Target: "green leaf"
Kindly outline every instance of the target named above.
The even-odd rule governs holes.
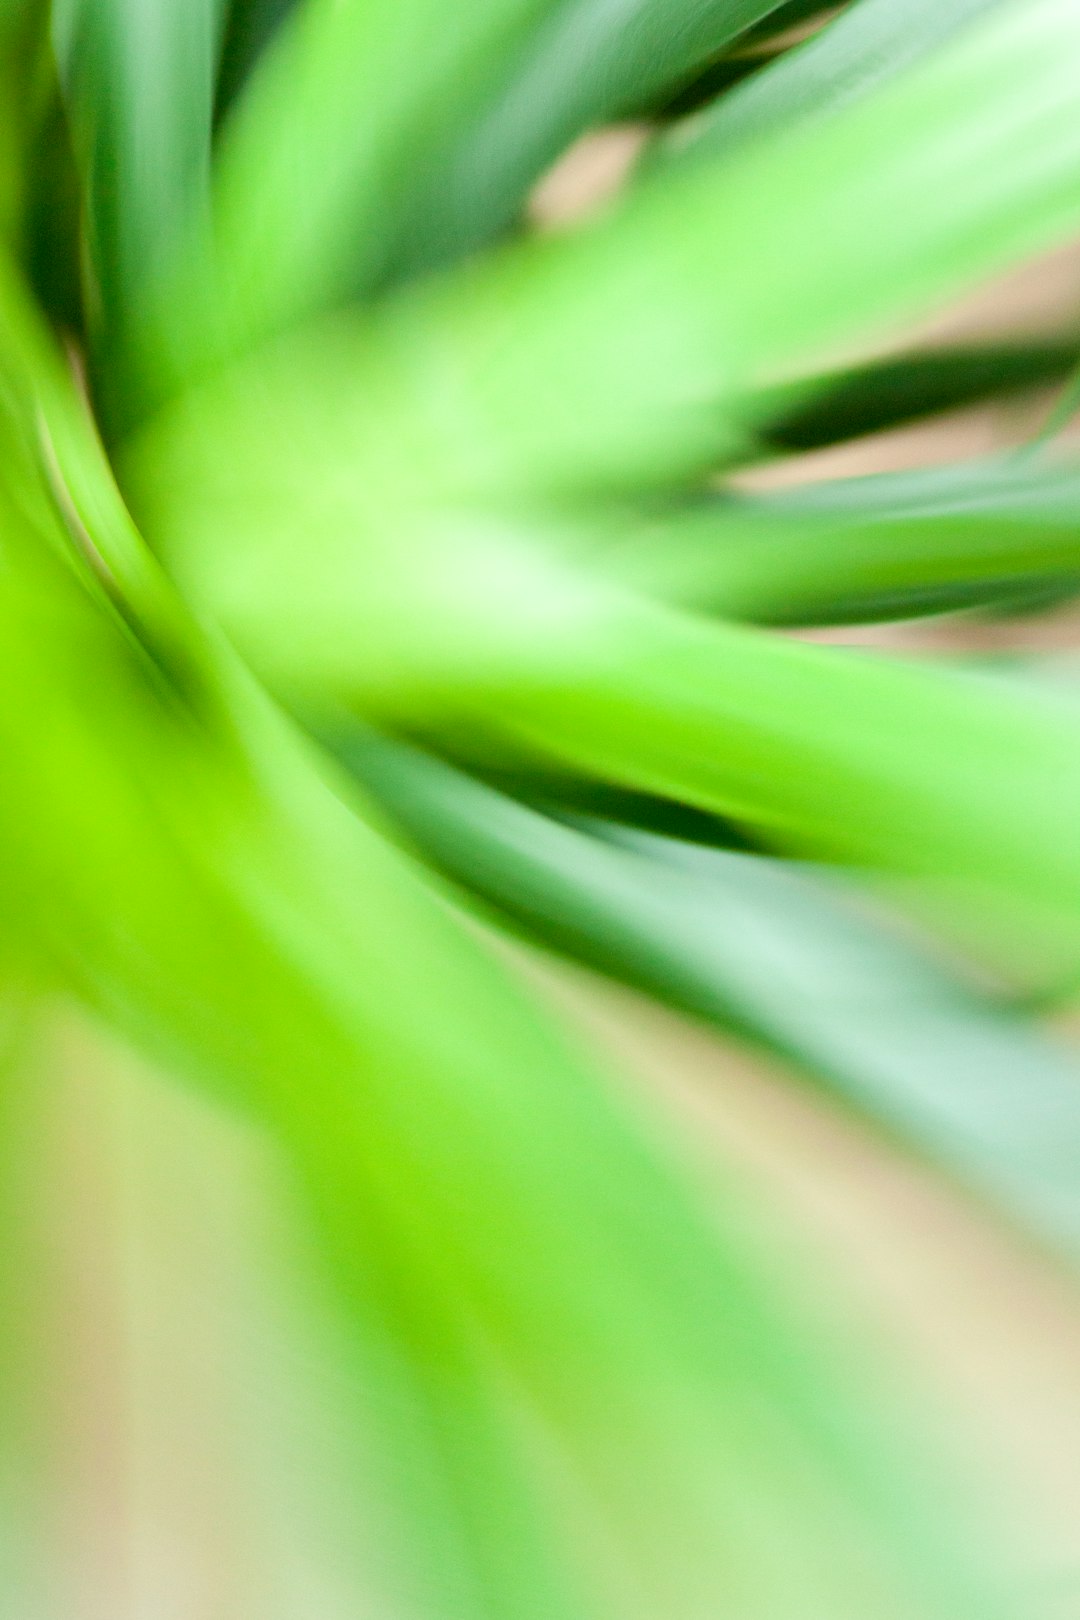
[[[470,303],[456,310],[446,294],[446,331],[410,328],[415,357],[430,343],[432,384],[445,391],[462,374],[464,420],[482,420],[486,454],[564,488],[604,477],[623,483],[689,475],[739,446],[725,402],[800,377],[849,348],[886,333],[970,283],[1068,235],[1076,226],[1080,152],[1077,77],[1080,18],[1056,3],[1000,4],[917,70],[801,134],[753,144],[727,161],[691,165],[679,178],[647,187],[609,222],[502,272],[476,276]],[[484,354],[491,308],[499,309],[499,352]]]
[[[44,67],[47,7],[44,0],[0,0],[0,95],[3,99],[4,115],[0,123],[0,234],[8,245],[20,237],[26,211],[34,205],[34,194],[29,172],[31,150],[47,107],[49,77]]]
[[[965,984],[948,966],[882,923],[841,884],[778,861],[635,832],[607,821],[572,825],[550,818],[426,756],[353,730],[333,739],[336,752],[378,796],[405,833],[455,881],[517,922],[532,937],[692,1014],[779,1052],[844,1103],[995,1204],[1016,1223],[1074,1263],[1080,1260],[1080,1066],[1071,1052]]]
[[[501,725],[518,748],[527,743],[561,763],[643,791],[669,796],[747,823],[777,848],[861,864],[930,884],[964,912],[986,950],[1022,951],[1025,942],[1045,951],[1053,971],[1075,975],[1080,958],[1080,854],[1070,831],[1080,810],[1079,711],[1074,702],[1051,692],[1023,692],[976,675],[850,649],[824,648],[666,611],[642,601],[613,610],[608,626],[594,625],[572,686],[553,677],[504,682],[495,705],[481,712],[487,725]]]
[[[54,43],[67,93],[87,194],[87,228],[93,275],[92,304],[112,335],[139,314],[149,288],[162,275],[208,198],[211,129],[222,0],[57,0],[53,12]]]
[[[33,177],[33,184],[27,188],[19,233],[18,257],[39,304],[55,328],[78,340],[81,350],[87,347],[84,318],[84,304],[80,268],[83,214],[80,176],[72,148],[67,118],[58,94],[54,95],[40,121],[27,154],[26,169]]]
[[[457,257],[483,244],[512,222],[534,180],[578,135],[675,84],[774,9],[778,0],[560,0],[527,36],[504,80],[433,173],[413,206],[395,268],[399,276]]]
[[[165,391],[303,316],[339,300],[380,273],[402,190],[423,164],[550,0],[476,0],[449,18],[439,0],[305,0],[275,35],[222,129],[216,163],[212,229],[191,241],[184,263],[162,296],[138,360],[135,393]]]
[[[827,351],[1059,236],[1080,219],[1080,15],[1040,0],[1006,8],[948,55],[891,90],[808,132],[794,154],[785,142],[722,170],[701,166],[579,239],[520,254],[397,301],[376,316],[330,322],[231,372],[155,424],[131,451],[124,468],[148,532],[195,600],[224,624],[253,663],[287,686],[316,685],[415,713],[452,695],[454,683],[495,680],[504,661],[564,659],[560,640],[593,611],[591,588],[551,558],[550,546],[577,543],[522,498],[585,495],[588,532],[601,491],[618,496],[614,522],[632,523],[631,496],[703,477],[733,442],[763,389],[821,364]]]
[[[775,498],[716,498],[680,510],[616,552],[611,560],[619,576],[654,594],[728,617],[783,624],[858,622],[931,613],[1006,600],[1042,583],[1059,589],[1080,586],[1080,470],[1003,457],[970,464],[824,482]]]
[[[646,187],[615,216],[576,236],[512,253],[399,299],[367,319],[333,321],[226,381],[161,428],[138,472],[155,538],[191,563],[206,497],[210,565],[233,570],[244,545],[271,546],[263,522],[235,533],[214,516],[218,496],[243,513],[264,481],[276,493],[266,516],[283,544],[278,576],[287,595],[290,534],[311,532],[305,507],[317,485],[322,524],[333,505],[354,532],[364,489],[379,487],[386,507],[405,501],[634,492],[705,478],[720,458],[744,454],[776,388],[805,381],[969,284],[1063,238],[1080,223],[1080,15],[1050,0],[1005,5],[918,72],[789,142],[762,143],[730,163],[694,165],[673,184]],[[235,467],[216,453],[220,439],[241,434],[247,448]],[[407,520],[375,514],[362,528],[387,521],[396,540]],[[305,581],[319,559],[310,546],[302,556]],[[329,586],[340,593],[339,566]]]
[[[827,18],[837,9],[831,0],[784,0],[759,24],[748,31],[747,43],[773,42],[778,36],[785,37],[795,30]]]
[[[247,81],[254,67],[284,21],[295,8],[300,0],[231,0],[228,6],[217,90],[217,116],[228,110]]]
[[[768,136],[810,118],[831,115],[845,105],[869,93],[938,48],[973,19],[1001,5],[1003,0],[857,0],[824,30],[661,139],[650,155],[650,168],[664,169],[683,160],[725,156],[742,142]]]
[[[454,712],[596,776],[746,821],[780,843],[954,884],[974,910],[1007,897],[1073,961],[1080,874],[1072,828],[1080,805],[1072,712],[990,699],[978,683],[876,658],[784,643],[629,600],[568,565],[560,548],[585,543],[596,507],[586,503],[585,534],[552,530],[551,497],[614,492],[623,522],[633,494],[668,487],[711,468],[743,400],[841,343],[1061,235],[1080,219],[1080,9],[1028,0],[1002,9],[915,75],[803,135],[723,168],[696,167],[671,189],[653,190],[594,231],[401,300],[369,323],[336,322],[236,371],[156,425],[127,462],[132,490],[154,541],[197,602],[285,694],[348,700],[411,726],[436,729]]]
[[[779,397],[762,432],[768,446],[785,451],[809,451],[899,426],[919,418],[956,409],[989,399],[1020,393],[1064,380],[1077,366],[1076,341],[995,347],[951,348],[878,360],[822,380],[807,397],[787,407]]]

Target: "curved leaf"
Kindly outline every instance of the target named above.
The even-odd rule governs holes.
[[[153,282],[160,277],[208,199],[212,113],[223,0],[58,0],[53,9],[54,44],[69,99],[78,153],[85,173],[89,246],[94,275],[92,304],[114,335],[137,315]]]

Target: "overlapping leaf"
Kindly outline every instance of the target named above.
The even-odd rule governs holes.
[[[793,624],[876,620],[992,603],[1040,582],[1065,589],[1080,586],[1080,474],[1071,468],[1002,458],[972,464],[827,482],[773,499],[718,498],[688,507],[615,555],[617,572],[652,592],[729,617]]]
[[[869,93],[933,51],[972,20],[1001,4],[1003,0],[857,0],[823,31],[668,135],[652,156],[658,167],[683,160],[726,155],[741,142],[766,136],[816,116],[830,116],[846,104]]]
[[[1068,831],[1080,807],[1073,711],[1001,699],[972,680],[709,625],[615,589],[568,563],[563,553],[626,522],[630,499],[702,475],[727,446],[761,384],[1062,233],[1080,218],[1079,6],[1041,0],[1002,8],[917,75],[805,134],[794,154],[785,141],[729,166],[695,168],[678,186],[636,201],[590,234],[402,300],[378,321],[330,326],[230,375],[156,426],[128,464],[141,511],[177,573],[282,690],[338,695],[415,725],[441,726],[459,710],[480,727],[599,777],[743,819],[780,844],[952,883],[976,909],[1007,896],[1072,960],[1080,871]]]
[[[781,1053],[845,1103],[993,1201],[1013,1219],[1074,1264],[1080,1250],[1080,1066],[1071,1052],[968,986],[952,969],[884,925],[826,876],[760,857],[642,833],[611,822],[571,823],[544,815],[428,757],[363,733],[338,735],[335,746],[428,857],[462,885],[549,945],[669,1003]]]
[[[443,497],[623,493],[703,476],[722,456],[734,454],[767,404],[761,390],[798,379],[972,281],[1064,237],[1078,220],[1075,175],[1080,168],[1075,53],[1080,47],[1080,16],[1068,0],[1004,6],[915,75],[805,133],[794,150],[785,139],[755,147],[740,163],[696,165],[675,184],[650,187],[609,220],[573,239],[522,251],[397,303],[372,322],[343,323],[300,343],[269,376],[257,369],[222,386],[239,408],[212,425],[213,398],[203,407],[204,444],[258,412],[273,423],[270,455],[254,446],[235,475],[256,485],[262,473],[277,476],[284,445],[299,443],[313,483],[348,496],[339,468],[372,457],[365,447],[378,435],[408,467],[411,485]],[[183,528],[186,553],[195,545],[196,520],[170,482],[161,532]],[[148,471],[149,499],[168,475]]]
[[[808,396],[786,406],[781,396],[770,409],[762,431],[766,445],[778,450],[807,451],[896,427],[924,417],[969,406],[981,401],[1017,395],[1065,379],[1077,365],[1077,342],[1064,340],[1054,343],[1036,343],[920,351],[873,362],[821,379]]]
[[[390,7],[373,0],[306,0],[275,34],[222,130],[210,229],[195,233],[142,338],[140,380],[146,393],[166,392],[187,377],[371,280],[384,261],[400,204],[399,195],[425,153],[442,140],[514,44],[552,0],[477,0],[448,28],[442,8],[431,0],[402,0]]]
[[[512,220],[533,181],[577,135],[677,83],[697,66],[775,9],[779,0],[615,0],[559,0],[523,42],[501,84],[448,155],[435,157],[433,174],[413,206],[395,265],[399,274],[454,257],[485,242]]]
[[[281,695],[331,713],[343,702],[500,759],[670,800],[750,826],[756,839],[948,886],[978,923],[1020,925],[1070,969],[1080,953],[1078,710],[1070,697],[785,641],[685,611],[678,601],[763,618],[823,615],[899,592],[976,589],[1072,569],[1071,481],[984,469],[768,503],[713,502],[689,522],[743,524],[742,537],[666,536],[698,571],[671,584],[668,556],[612,579],[613,541],[685,510],[724,461],[756,453],[781,400],[790,417],[850,353],[971,282],[1061,239],[1080,222],[1080,6],[1074,0],[903,7],[862,0],[816,43],[740,91],[722,152],[641,187],[603,222],[559,243],[530,244],[359,315],[303,326],[306,317],[448,247],[439,219],[401,238],[435,151],[464,134],[471,202],[451,192],[454,251],[496,229],[538,165],[577,129],[670,79],[771,8],[759,3],[664,8],[485,0],[451,20],[428,0],[307,0],[245,60],[227,112],[208,204],[217,21],[213,6],[63,4],[56,28],[88,184],[89,242],[106,325],[97,385],[121,422],[178,395],[122,459],[128,490],[176,580]],[[287,1154],[317,1227],[409,1542],[416,1608],[451,1620],[527,1620],[593,1613],[524,1436],[537,1428],[603,1512],[650,1615],[845,1620],[899,1606],[984,1620],[996,1596],[847,1399],[775,1307],[743,1229],[711,1219],[461,925],[444,891],[394,844],[216,636],[199,629],[141,547],[63,371],[12,288],[3,290],[0,725],[7,776],[0,797],[0,919],[25,975],[80,996],[171,1067],[257,1119]],[[711,1017],[749,1021],[1066,1248],[1075,1241],[1071,1080],[1064,1061],[773,866],[624,835],[603,842],[510,808],[469,787],[467,814],[427,776],[396,801],[477,884],[605,965]],[[808,962],[821,938],[896,1036],[888,1054],[870,1052],[865,1023],[815,1003]],[[924,1032],[957,1067],[932,1089],[924,1047],[902,1043],[908,993],[928,1008]],[[704,917],[722,893],[730,929],[759,924],[764,974]],[[967,1085],[982,1063],[1008,1117],[978,1117]],[[1002,1075],[1031,1083],[1021,1106]]]

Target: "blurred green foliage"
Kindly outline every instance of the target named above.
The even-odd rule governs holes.
[[[1075,1265],[1080,1197],[1080,1064],[1020,1006],[1032,993],[1070,995],[1080,967],[1080,701],[1067,686],[817,644],[778,632],[1066,598],[1080,583],[1080,471],[1055,439],[971,463],[754,494],[737,475],[785,452],[833,446],[910,420],[1067,381],[1080,353],[1078,333],[938,352],[902,341],[913,320],[1080,231],[1079,0],[853,0],[836,14],[760,0],[369,0],[2,0],[0,73],[10,114],[0,135],[0,953],[14,1007],[74,998],[173,1075],[249,1120],[286,1164],[341,1331],[346,1376],[334,1411],[357,1477],[373,1478],[395,1541],[381,1602],[419,1620],[547,1620],[615,1614],[748,1620],[1027,1619],[1030,1610],[950,1511],[932,1441],[905,1436],[813,1324],[803,1280],[783,1275],[732,1185],[708,1206],[675,1152],[527,995],[489,937],[506,928],[757,1044]],[[583,133],[645,109],[665,113],[619,197],[575,229],[545,233],[527,213],[532,183]],[[909,938],[889,913],[906,904],[927,932]],[[724,68],[767,42],[754,72]]]

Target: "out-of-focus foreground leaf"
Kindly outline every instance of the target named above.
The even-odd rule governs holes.
[[[565,763],[627,786],[676,798],[748,823],[779,848],[848,861],[930,882],[979,924],[986,946],[1031,936],[1057,972],[1077,972],[1080,859],[1070,831],[1080,807],[1080,772],[1076,749],[1080,710],[1059,694],[992,687],[980,677],[854,650],[813,646],[637,605],[593,633],[593,664],[570,689],[558,676],[523,681],[499,702],[506,731]]]
[[[649,191],[591,233],[400,300],[377,319],[335,322],[233,372],[159,421],[130,455],[127,472],[147,529],[180,579],[281,691],[318,701],[330,693],[410,725],[437,728],[455,714],[586,773],[748,822],[777,844],[944,882],[976,911],[1007,898],[1054,953],[1075,964],[1080,867],[1070,829],[1080,804],[1073,709],[987,693],[974,679],[783,641],[682,615],[568,565],[564,552],[625,523],[634,497],[702,477],[730,441],[744,401],[768,381],[1061,235],[1080,218],[1080,7],[1043,0],[1002,7],[917,73],[829,122],[728,166],[698,166],[662,195]]]
[[[4,98],[5,114],[0,124],[0,231],[5,237],[15,229],[27,202],[25,165],[27,148],[41,116],[43,96],[40,47],[43,32],[44,0],[0,0],[0,93]]]
[[[362,732],[333,737],[335,748],[385,804],[405,833],[456,882],[551,946],[679,1008],[777,1051],[878,1127],[889,1131],[989,1200],[1073,1264],[1080,1253],[1080,1070],[1073,1054],[988,998],[981,998],[943,963],[885,926],[834,881],[765,857],[715,849],[595,821],[571,823],[546,816],[433,759]]]
[[[217,90],[217,113],[219,118],[229,109],[281,24],[297,4],[299,0],[232,0],[228,7]]]
[[[328,323],[274,361],[223,379],[220,392],[163,427],[143,469],[140,499],[171,510],[151,513],[163,542],[182,533],[175,564],[195,576],[201,475],[197,462],[171,477],[169,441],[203,429],[202,457],[223,433],[239,434],[245,451],[231,475],[254,498],[265,473],[292,524],[318,487],[320,505],[350,498],[341,467],[353,464],[357,489],[377,481],[385,511],[418,500],[633,492],[702,477],[769,411],[762,392],[819,371],[840,353],[1068,233],[1078,219],[1080,13],[1054,0],[1002,6],[917,73],[790,142],[763,143],[732,163],[695,165],[671,185],[645,187],[613,217],[569,239],[513,254],[394,301],[376,317]],[[215,533],[212,548],[234,570],[245,533],[220,543]]]
[[[306,0],[242,47],[239,77],[217,100],[215,7],[64,0],[53,20],[85,181],[95,341],[90,370],[133,509],[180,591],[142,547],[75,386],[13,283],[0,284],[0,848],[0,943],[35,992],[76,995],[169,1069],[257,1123],[292,1167],[347,1329],[353,1392],[342,1426],[375,1432],[405,1607],[430,1620],[586,1620],[607,1608],[601,1545],[640,1613],[678,1620],[1014,1619],[991,1568],[974,1570],[930,1468],[869,1415],[856,1369],[830,1364],[727,1190],[709,1213],[606,1085],[517,990],[432,875],[277,704],[322,718],[346,708],[489,763],[724,817],[764,845],[863,865],[1067,974],[1080,962],[1080,709],[1068,694],[787,641],[700,612],[783,618],[895,593],[992,588],[968,510],[993,483],[992,562],[1015,582],[1072,568],[1071,490],[1035,457],[1015,475],[982,470],[788,501],[711,500],[718,474],[905,321],[1080,226],[1080,2],[1045,0],[907,8],[861,2],[822,38],[793,127],[762,114],[748,138],[644,180],[590,227],[517,246],[354,311],[327,313],[424,259],[403,247],[438,154],[486,141],[510,180],[490,185],[458,248],[496,228],[542,155],[768,11],[752,1],[671,6],[480,0],[449,16],[431,0]],[[489,796],[470,788],[473,882],[543,927],[556,893],[573,948],[711,1017],[743,1020],[1067,1248],[1075,1221],[1068,1066],[781,868],[604,829],[603,840],[499,804],[493,864]],[[925,993],[936,1047],[916,1089],[912,1048],[861,1064],[867,1026],[762,990],[763,970],[736,953],[735,918],[770,919],[763,955],[802,987],[823,909],[829,957],[894,976],[883,1019]],[[767,529],[711,556],[699,546],[693,591],[663,574],[612,571],[620,535],[662,546],[666,520],[765,522]],[[1031,1089],[1004,1120],[973,1122],[965,1086],[992,1024]],[[730,914],[722,950],[702,913],[721,888]],[[960,1067],[940,1094],[930,1083],[947,1046]],[[575,900],[565,890],[585,850],[591,862]],[[400,820],[424,805],[397,782]],[[910,70],[880,75],[881,49]]]

